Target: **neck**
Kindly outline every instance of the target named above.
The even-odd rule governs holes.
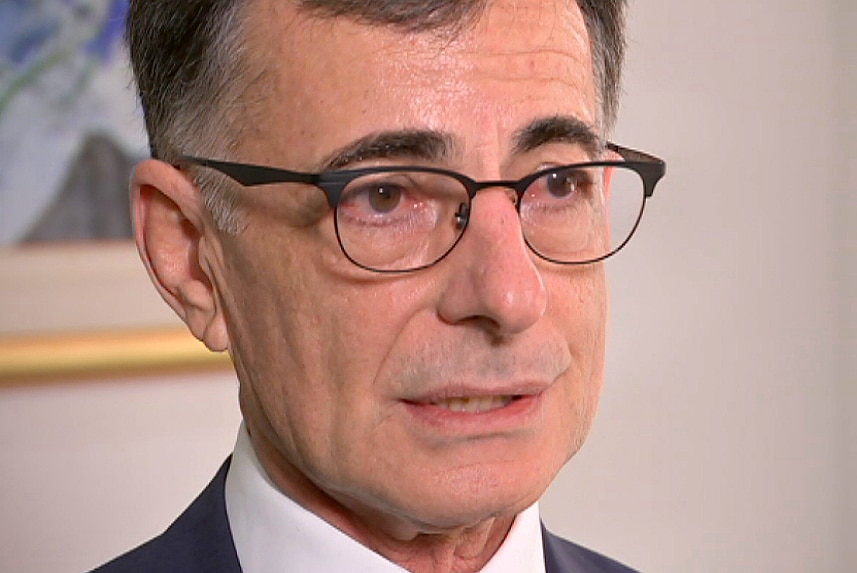
[[[355,513],[351,513],[354,518],[348,517],[330,520],[332,524],[364,545],[412,573],[468,573],[480,571],[501,546],[513,523],[515,517],[490,518],[472,526],[438,532],[429,532],[415,529],[402,536],[403,530],[391,531],[370,526]]]

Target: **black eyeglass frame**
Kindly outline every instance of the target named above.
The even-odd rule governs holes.
[[[437,174],[451,177],[463,185],[469,197],[469,203],[460,223],[462,227],[460,234],[447,250],[432,262],[413,268],[402,270],[377,269],[355,261],[343,246],[336,216],[334,221],[337,238],[343,253],[353,264],[370,271],[382,273],[401,273],[417,271],[433,266],[446,257],[460,241],[469,223],[470,205],[478,191],[488,188],[506,188],[514,190],[517,196],[516,209],[520,215],[521,200],[528,187],[536,180],[551,173],[574,169],[601,167],[620,167],[632,170],[640,176],[644,189],[643,200],[633,226],[623,242],[605,254],[588,260],[571,262],[553,259],[542,254],[530,244],[525,234],[524,239],[530,250],[543,260],[562,265],[579,265],[590,264],[604,260],[618,252],[630,241],[641,221],[647,199],[651,197],[657,184],[666,174],[666,165],[664,160],[644,152],[624,147],[608,142],[605,148],[620,155],[624,160],[607,160],[576,163],[543,169],[517,180],[501,180],[477,181],[461,173],[440,168],[424,166],[382,166],[329,171],[316,173],[301,172],[266,166],[210,159],[189,155],[180,156],[175,166],[195,165],[216,170],[245,187],[284,183],[296,183],[312,185],[324,192],[331,208],[336,210],[344,190],[353,180],[367,175],[405,171]]]

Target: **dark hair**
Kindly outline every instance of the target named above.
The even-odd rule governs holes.
[[[240,134],[240,97],[250,73],[244,51],[243,10],[252,3],[240,0],[130,0],[126,36],[153,157],[175,162],[178,152],[204,155],[229,153]],[[492,0],[297,0],[300,10],[322,17],[346,17],[372,25],[390,25],[405,31],[459,30],[478,18]],[[625,0],[576,0],[583,14],[590,38],[593,65],[601,109],[602,130],[606,133],[612,129],[618,112],[622,65],[625,51],[624,28]],[[221,185],[203,185],[208,188],[206,199],[216,221],[230,227],[231,207],[224,205],[225,197]]]

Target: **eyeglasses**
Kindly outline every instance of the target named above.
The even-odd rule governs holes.
[[[329,204],[335,211],[335,231],[343,254],[357,266],[381,273],[415,271],[434,265],[451,252],[467,229],[476,192],[490,188],[506,188],[514,191],[523,237],[531,251],[543,259],[557,264],[580,265],[600,261],[614,254],[627,244],[639,224],[647,198],[651,197],[657,182],[665,175],[665,162],[653,156],[610,143],[606,146],[624,160],[596,161],[553,167],[536,172],[516,181],[476,181],[460,173],[432,167],[406,166],[385,166],[314,173],[297,172],[269,167],[185,156],[178,162],[214,169],[246,187],[291,183],[313,185],[325,193]]]

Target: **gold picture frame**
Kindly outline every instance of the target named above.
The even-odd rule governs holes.
[[[188,332],[183,324],[160,298],[148,278],[131,241],[82,242],[0,248],[0,387],[36,382],[56,382],[162,372],[230,368],[228,355],[210,352]]]

